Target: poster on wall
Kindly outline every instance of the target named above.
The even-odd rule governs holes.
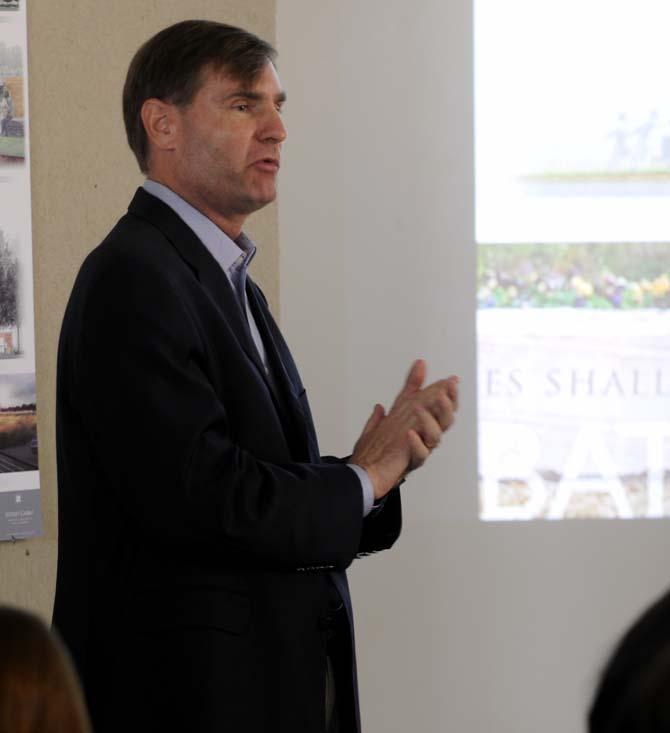
[[[28,117],[26,0],[0,0],[0,540],[16,540],[39,535],[42,531],[36,411],[36,396],[31,211]]]

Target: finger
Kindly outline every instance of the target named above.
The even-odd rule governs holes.
[[[440,393],[449,394],[450,389],[454,389],[453,388],[449,379],[440,379],[424,387],[421,391],[420,395],[418,395],[419,399],[425,404],[433,398],[436,394]]]
[[[437,394],[437,396],[433,404],[430,409],[431,413],[437,421],[442,431],[443,432],[449,429],[453,423],[455,408],[450,398],[443,393]]]
[[[431,451],[435,449],[440,443],[443,430],[440,424],[431,412],[422,405],[416,404],[414,410],[417,421],[414,430],[418,433],[426,447]]]
[[[362,432],[362,435],[366,435],[374,429],[378,425],[385,415],[385,411],[383,406],[378,403],[374,406],[372,414],[366,423]]]
[[[437,419],[441,426],[442,431],[448,429],[453,422],[453,415],[455,408],[450,396],[450,392],[453,392],[453,387],[448,380],[440,380],[425,388],[418,393],[413,397],[413,403],[423,405]]]
[[[430,450],[425,445],[419,434],[413,429],[407,432],[407,437],[410,450],[410,456],[409,471],[413,470],[423,465],[430,454]]]
[[[448,387],[448,394],[453,406],[454,411],[458,411],[459,401],[459,387],[460,379],[457,375],[452,375],[447,379]]]
[[[403,386],[395,399],[391,409],[391,413],[397,412],[398,409],[406,408],[411,410],[411,405],[408,405],[408,398],[414,395],[422,388],[426,375],[426,363],[422,358],[414,361]]]
[[[458,410],[459,394],[458,390],[459,378],[455,376],[451,376],[447,379],[440,380],[425,388],[417,398],[426,406],[430,407],[435,404],[439,396],[444,395],[451,401],[451,408],[454,413]]]
[[[410,394],[418,390],[422,387],[426,377],[426,362],[422,359],[417,359],[412,365],[401,392],[403,394]]]

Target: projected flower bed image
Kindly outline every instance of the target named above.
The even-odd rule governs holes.
[[[480,245],[478,249],[478,304],[479,308],[536,307],[562,307],[607,309],[670,308],[670,249],[667,244],[643,243],[638,244],[544,245]]]

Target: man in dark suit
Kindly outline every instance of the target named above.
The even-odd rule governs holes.
[[[256,247],[241,231],[247,215],[275,199],[275,183],[285,131],[280,114],[284,96],[273,62],[275,52],[267,43],[238,28],[201,21],[187,21],[164,30],[141,47],[131,64],[124,90],[124,115],[129,143],[148,179],[110,234],[83,263],[65,314],[59,349],[57,416],[59,492],[59,554],[54,623],[70,649],[82,677],[96,731],[281,732],[360,731],[352,615],[345,570],[355,557],[391,547],[401,529],[399,484],[407,472],[423,464],[451,423],[456,400],[455,378],[423,387],[425,364],[417,361],[388,415],[377,405],[349,459],[321,458],[305,391],[290,353],[257,286],[245,274]]]

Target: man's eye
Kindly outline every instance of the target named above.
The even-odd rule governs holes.
[[[234,108],[240,111],[245,112],[249,110],[249,105],[244,103],[240,104],[238,104],[234,106]]]

